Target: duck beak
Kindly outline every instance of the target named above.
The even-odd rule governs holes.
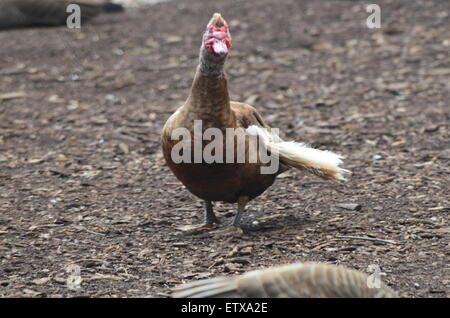
[[[218,54],[219,55],[223,55],[228,53],[228,48],[225,42],[221,40],[214,40],[213,46],[212,46],[214,53]]]
[[[208,24],[209,24],[217,28],[220,28],[226,24],[226,22],[223,17],[222,17],[220,13],[214,13],[211,19]]]

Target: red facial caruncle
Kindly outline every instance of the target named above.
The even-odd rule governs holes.
[[[231,46],[231,38],[229,30],[227,23],[220,27],[216,27],[211,24],[207,25],[207,30],[204,36],[204,41],[206,49],[210,52],[218,55],[222,55],[226,54]]]

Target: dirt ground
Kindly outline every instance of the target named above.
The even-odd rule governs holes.
[[[107,297],[164,297],[179,283],[220,275],[232,275],[259,268],[299,261],[317,261],[343,265],[366,272],[371,264],[380,266],[386,283],[409,297],[448,297],[450,289],[449,267],[450,157],[450,1],[378,0],[382,10],[382,29],[367,29],[365,2],[337,0],[309,1],[284,0],[211,1],[189,0],[163,3],[117,15],[102,16],[76,31],[61,27],[0,31],[0,297],[61,297],[84,296]],[[159,133],[168,117],[187,97],[194,72],[202,33],[211,13],[219,10],[232,26],[233,46],[227,66],[232,99],[253,104],[272,127],[280,128],[287,139],[302,141],[346,155],[345,167],[353,172],[345,185],[330,183],[302,173],[290,172],[280,176],[272,187],[249,205],[243,219],[245,233],[239,236],[211,232],[183,233],[176,227],[197,223],[202,219],[201,201],[189,193],[166,168],[160,149]],[[216,210],[225,225],[235,213],[235,206],[217,203]],[[72,289],[65,283],[79,267],[82,284]],[[362,240],[363,236],[382,240]]]

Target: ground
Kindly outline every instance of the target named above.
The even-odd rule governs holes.
[[[367,29],[365,1],[225,0],[208,1],[188,0],[163,3],[117,15],[103,15],[77,31],[61,28],[38,28],[0,32],[0,297],[61,297],[84,296],[113,297],[164,297],[179,283],[221,275],[233,275],[250,270],[299,261],[315,261],[340,264],[368,273],[371,264],[380,266],[385,283],[409,297],[448,297],[449,289],[450,89],[450,3],[446,1],[377,0],[382,10],[382,29]],[[219,10],[231,25],[233,44],[227,66],[232,99],[253,104],[272,127],[280,128],[286,139],[304,141],[322,149],[329,149],[346,156],[344,166],[353,172],[345,184],[332,183],[295,171],[282,175],[264,194],[250,203],[243,219],[244,234],[229,235],[208,231],[185,234],[176,227],[198,223],[202,218],[201,201],[189,193],[170,172],[162,158],[159,135],[166,120],[187,97],[195,69],[202,33],[212,13]],[[216,209],[224,225],[231,221],[237,207],[217,202]],[[81,285],[67,285],[67,279],[80,269]]]

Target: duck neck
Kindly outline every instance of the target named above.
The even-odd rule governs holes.
[[[219,58],[203,50],[200,56],[200,61],[192,86],[191,91],[186,104],[190,112],[196,114],[198,119],[208,120],[208,126],[216,126],[220,124],[228,124],[232,119],[228,89],[227,80],[223,70],[225,61],[225,58]]]
[[[224,66],[227,56],[218,56],[210,53],[203,45],[200,50],[199,66],[199,70],[201,74],[207,77],[215,77],[220,78],[225,77],[224,70]]]

